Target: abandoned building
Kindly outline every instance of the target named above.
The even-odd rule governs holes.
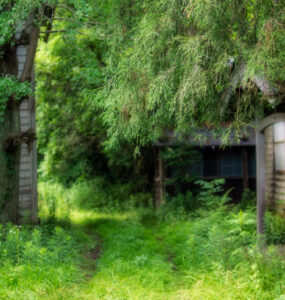
[[[277,113],[268,116],[261,122],[256,129],[250,128],[248,131],[248,137],[240,140],[240,143],[232,142],[230,146],[226,147],[221,147],[221,141],[211,137],[211,133],[205,132],[207,136],[206,141],[201,145],[190,138],[187,142],[197,149],[202,154],[202,158],[198,163],[192,164],[187,167],[189,174],[194,175],[198,178],[206,180],[212,180],[218,178],[225,178],[225,189],[233,188],[230,195],[235,200],[240,199],[243,191],[248,188],[257,192],[258,230],[261,234],[263,230],[263,218],[266,208],[276,212],[283,217],[285,217],[285,113]],[[163,142],[156,142],[157,154],[155,169],[155,203],[158,208],[163,201],[165,193],[170,191],[166,187],[166,180],[171,177],[171,170],[163,160],[161,154],[164,147],[175,147],[176,140],[173,136],[173,133],[168,133]]]

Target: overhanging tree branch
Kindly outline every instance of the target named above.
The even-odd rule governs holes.
[[[77,30],[64,29],[62,30],[52,30],[40,31],[40,34],[44,34],[49,33],[47,34],[63,33],[68,33],[72,31],[75,31],[79,34],[91,37],[91,36],[95,36],[94,35],[90,35]]]

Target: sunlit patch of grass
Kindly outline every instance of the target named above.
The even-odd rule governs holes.
[[[125,211],[113,209],[95,210],[84,210],[62,201],[69,192],[61,188],[56,195],[57,199],[52,198],[52,194],[47,192],[50,200],[60,206],[53,218],[46,218],[42,215],[42,225],[34,227],[25,226],[21,227],[10,225],[0,230],[0,299],[103,299],[109,300],[128,299],[132,300],[151,299],[157,300],[172,299],[210,300],[223,299],[281,300],[285,292],[285,265],[284,258],[277,247],[273,245],[262,251],[258,247],[255,229],[255,212],[251,209],[244,211],[222,206],[214,210],[199,210],[193,216],[180,215],[174,210],[166,214],[148,209],[135,209],[131,207]],[[48,205],[44,205],[45,213],[49,213]],[[99,248],[98,255],[90,255]],[[68,215],[64,208],[68,204]]]
[[[146,222],[146,217],[134,212],[123,214],[104,215],[97,214],[93,224],[95,229],[103,238],[103,255],[98,262],[98,268],[93,278],[82,292],[86,299],[245,299],[274,299],[285,293],[284,261],[277,255],[273,246],[269,250],[265,258],[256,246],[254,226],[250,220],[255,216],[249,211],[243,216],[238,213],[222,212],[207,213],[207,217],[195,218],[165,222],[157,221],[155,227],[152,222]],[[80,212],[83,221],[85,212]],[[144,219],[144,226],[139,220]],[[154,218],[153,213],[150,218]]]
[[[248,220],[253,216],[249,211],[244,224],[232,221],[236,218],[242,220],[238,213],[225,215],[225,212],[217,212],[207,213],[207,217],[191,218],[186,220],[172,219],[172,222],[160,221],[159,216],[150,212],[151,222],[146,222],[146,213],[142,216],[140,211],[102,213],[96,212],[72,210],[70,214],[71,225],[64,229],[58,226],[50,228],[46,225],[35,230],[11,227],[11,233],[6,230],[5,246],[1,248],[0,299],[159,299],[271,299],[276,299],[285,293],[285,272],[284,261],[277,255],[273,246],[269,248],[265,256],[256,248],[255,238],[248,239],[254,231]],[[101,256],[95,261],[83,261],[84,253],[93,247],[96,241],[92,240],[92,232],[101,236]],[[12,250],[4,252],[12,246],[18,250],[12,254]],[[243,230],[239,231],[239,226],[245,226]]]
[[[84,277],[80,269],[80,264],[83,262],[81,254],[84,248],[88,248],[93,247],[93,241],[81,230],[74,228],[64,228],[57,226],[38,226],[33,228],[26,226],[18,227],[9,225],[0,229],[0,299],[37,299],[48,298],[55,299],[55,292],[59,290],[67,290],[74,286],[80,284],[84,281]]]

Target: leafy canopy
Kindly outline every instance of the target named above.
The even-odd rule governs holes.
[[[239,129],[250,123],[266,104],[265,99],[251,81],[254,76],[265,78],[273,85],[279,86],[284,78],[284,48],[285,44],[283,32],[284,16],[284,1],[262,0],[216,0],[212,1],[196,0],[167,0],[141,1],[121,0],[115,5],[113,1],[107,1],[111,4],[106,21],[106,28],[103,37],[108,44],[109,50],[105,57],[108,80],[102,90],[91,93],[98,107],[104,110],[103,117],[108,129],[108,147],[113,148],[125,140],[144,145],[157,139],[168,127],[181,132],[187,132],[191,129],[206,125],[219,129],[222,122],[230,121],[233,128]],[[233,72],[242,62],[247,66],[243,81],[237,83],[237,87],[242,86],[239,93],[232,95],[228,106],[224,107],[224,100],[225,91],[230,85]]]

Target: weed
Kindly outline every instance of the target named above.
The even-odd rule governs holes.
[[[93,299],[140,299],[207,299],[225,299],[280,300],[285,294],[285,260],[280,247],[272,244],[266,249],[259,249],[256,236],[256,218],[254,209],[222,205],[226,196],[220,196],[219,200],[215,198],[210,206],[204,205],[192,212],[168,206],[170,212],[153,210],[136,204],[145,202],[148,196],[138,195],[139,201],[127,206],[124,211],[122,206],[105,209],[83,209],[84,198],[89,203],[97,203],[98,194],[89,192],[90,185],[86,183],[67,189],[55,184],[44,183],[41,187],[41,217],[47,223],[50,203],[55,203],[54,217],[53,222],[34,227],[18,227],[11,224],[0,228],[0,299]],[[272,215],[267,231],[272,243],[283,241],[283,225]],[[121,203],[120,198],[112,204]],[[66,205],[68,209],[68,219],[65,209]],[[218,197],[215,192],[212,197]],[[80,210],[78,203],[82,203]]]

